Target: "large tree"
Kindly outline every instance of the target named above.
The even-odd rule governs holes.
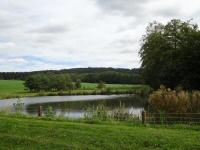
[[[146,82],[152,86],[152,87],[157,88],[162,84],[167,86],[173,88],[180,85],[187,89],[200,89],[200,32],[198,26],[195,24],[193,24],[189,21],[185,22],[180,20],[172,20],[165,25],[160,23],[154,22],[149,24],[149,25],[146,29],[146,35],[143,36],[143,41],[142,46],[139,53],[141,58],[142,64],[143,75]]]

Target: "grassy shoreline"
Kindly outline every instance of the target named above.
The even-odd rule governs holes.
[[[52,120],[46,120],[35,118],[27,118],[5,115],[0,115],[0,147],[3,149],[71,149],[114,149],[112,150],[121,149],[131,149],[135,150],[140,149],[149,150],[153,149],[160,150],[164,149],[189,150],[193,150],[200,149],[200,145],[199,141],[200,137],[200,127],[190,128],[179,127],[173,126],[168,128],[160,126],[148,126],[140,125],[104,123],[103,122],[90,124],[89,123]]]
[[[23,81],[15,80],[0,80],[0,100],[3,99],[15,98],[20,97],[27,97],[46,96],[55,96],[74,95],[98,95],[121,94],[138,94],[145,95],[149,90],[150,89],[149,86],[145,85],[134,85],[114,84],[106,84],[106,87],[108,88],[100,90],[96,88],[98,84],[94,83],[82,83],[82,85],[81,89],[67,91],[51,92],[45,92],[31,93],[24,89]]]

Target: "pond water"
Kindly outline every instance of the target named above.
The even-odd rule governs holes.
[[[51,107],[54,113],[58,116],[60,115],[73,118],[80,118],[84,116],[85,111],[89,108],[94,108],[100,105],[104,105],[107,109],[112,110],[117,108],[121,105],[123,105],[126,110],[130,113],[136,115],[140,115],[144,105],[144,100],[140,97],[136,95],[89,95],[85,96],[56,96],[34,97],[30,97],[22,98],[19,103],[23,103],[23,110],[22,108],[23,113],[30,115],[37,115],[38,107],[41,106],[44,114],[50,106]],[[17,99],[11,99],[7,100],[0,100],[0,110],[9,111],[15,111],[16,107],[13,105],[16,104],[19,100]]]

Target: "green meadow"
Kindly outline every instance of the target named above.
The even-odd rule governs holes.
[[[48,149],[67,149],[72,150],[89,149],[124,150],[170,150],[196,150],[200,149],[200,141],[199,143],[200,136],[198,127],[193,128],[171,126],[166,127],[158,126],[151,126],[123,124],[105,123],[101,122],[100,124],[96,123],[91,124],[87,123],[79,122],[71,122],[60,120],[55,121],[32,118],[16,117],[4,115],[0,115],[0,149],[17,149],[24,150],[28,149],[33,150]]]
[[[26,90],[23,84],[24,82],[25,81],[15,80],[0,80],[0,99],[4,99],[17,97],[32,96],[53,96],[58,94],[61,95],[78,95],[97,94],[125,94],[128,92],[139,92],[142,90],[148,91],[149,89],[149,87],[145,85],[137,85],[119,84],[106,84],[106,88],[110,90],[108,91],[97,90],[97,83],[84,83],[80,84],[82,85],[80,89],[70,91],[54,92],[48,92],[32,93]]]

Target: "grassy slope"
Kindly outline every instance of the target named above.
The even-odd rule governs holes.
[[[195,150],[200,149],[200,141],[199,143],[200,135],[200,130],[198,129],[194,130],[190,129],[179,128],[165,128],[161,127],[157,128],[140,126],[116,125],[112,124],[89,124],[68,122],[58,121],[49,121],[34,119],[16,118],[0,115],[0,148],[3,149],[70,149],[110,149],[117,150],[115,149],[151,150],[175,149],[182,150]]]
[[[36,93],[29,93],[26,91],[24,89],[23,81],[13,80],[0,80],[0,99],[12,97],[21,96],[33,96],[38,94]],[[143,85],[137,85],[115,84],[107,84],[107,87],[111,88],[113,90],[124,90],[134,88],[134,89],[146,87]],[[82,90],[92,90],[96,89],[97,85],[96,83],[82,83],[82,88],[79,90],[76,91],[79,92]]]

